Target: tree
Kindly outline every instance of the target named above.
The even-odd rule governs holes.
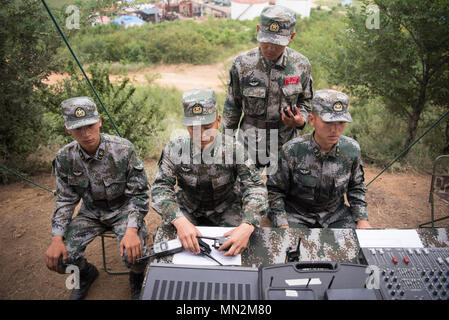
[[[39,99],[39,91],[46,86],[42,81],[56,66],[53,56],[60,42],[55,40],[56,36],[54,29],[40,1],[33,0],[7,1],[3,0],[0,9],[0,110],[2,117],[0,124],[0,161],[6,165],[13,164],[15,169],[24,166],[26,157],[36,149],[42,137],[41,133],[43,108],[42,104]]]
[[[347,86],[354,95],[369,97],[380,97],[389,111],[407,122],[407,136],[403,147],[409,146],[416,137],[419,121],[424,110],[434,105],[447,105],[447,101],[441,101],[448,95],[442,93],[440,89],[449,87],[447,73],[449,66],[449,0],[365,0],[359,13],[353,7],[347,14],[348,30],[338,39],[342,49],[336,51],[328,67],[334,76],[334,84]],[[379,26],[372,21],[378,18]]]

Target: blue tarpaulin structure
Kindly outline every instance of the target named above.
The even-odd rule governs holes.
[[[138,26],[146,23],[147,22],[135,16],[125,15],[123,15],[118,18],[111,20],[111,22],[121,25],[122,25],[126,27],[133,26],[137,25]]]

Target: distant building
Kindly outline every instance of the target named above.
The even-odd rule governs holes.
[[[231,18],[237,20],[251,20],[260,16],[261,13],[264,8],[270,5],[281,5],[291,9],[297,13],[297,15],[303,18],[310,16],[311,4],[311,0],[244,0],[231,0]]]
[[[179,13],[187,17],[201,16],[202,14],[201,5],[202,4],[191,1],[180,1],[179,4]]]
[[[151,8],[147,9],[142,9],[137,11],[136,13],[144,20],[148,22],[151,22],[156,24],[161,22],[162,10],[160,10],[156,8]]]

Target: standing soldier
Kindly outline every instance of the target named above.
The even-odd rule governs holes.
[[[230,70],[230,80],[223,112],[223,128],[236,130],[240,126],[240,137],[259,167],[267,165],[266,157],[270,156],[270,167],[273,155],[277,160],[277,154],[281,145],[297,136],[297,129],[304,128],[310,108],[310,104],[313,94],[312,87],[311,66],[307,58],[294,50],[287,47],[295,35],[296,13],[289,9],[281,6],[269,6],[262,11],[257,31],[258,47],[236,57]],[[240,123],[242,111],[243,117]]]
[[[275,227],[297,227],[364,228],[369,228],[365,197],[364,173],[362,164],[359,144],[355,140],[342,135],[347,123],[352,121],[349,111],[349,102],[346,94],[333,90],[318,90],[313,99],[313,112],[308,116],[311,124],[314,128],[314,132],[296,138],[283,145],[280,151],[278,172],[268,178],[267,184],[270,206],[270,217]],[[346,194],[350,207],[345,204],[344,194]]]
[[[65,100],[61,104],[66,132],[76,140],[59,150],[53,162],[58,196],[52,220],[52,241],[46,253],[46,265],[51,270],[64,274],[68,265],[76,265],[79,269],[79,289],[73,289],[70,299],[83,299],[87,294],[90,286],[98,275],[98,270],[83,257],[86,246],[97,236],[109,228],[117,235],[120,253],[124,262],[130,270],[131,298],[136,299],[139,295],[144,276],[145,262],[136,262],[136,259],[147,253],[145,242],[147,234],[144,218],[149,209],[149,197],[148,182],[143,163],[138,157],[131,142],[118,137],[100,133],[101,121],[95,104],[89,97],[78,97]],[[72,220],[73,213],[80,200],[83,200],[78,213]]]
[[[237,227],[224,235],[231,237],[218,250],[230,249],[223,255],[238,255],[246,248],[250,235],[259,224],[262,216],[268,211],[267,191],[259,171],[245,153],[241,144],[234,141],[233,137],[225,137],[218,132],[221,116],[217,113],[216,98],[214,91],[210,89],[197,89],[183,93],[182,101],[184,116],[182,123],[188,128],[189,136],[172,139],[164,149],[158,164],[159,168],[151,188],[153,209],[161,215],[165,224],[171,223],[176,228],[178,236],[184,248],[193,253],[200,253],[197,237],[200,233],[195,225]],[[175,193],[175,184],[178,188]]]

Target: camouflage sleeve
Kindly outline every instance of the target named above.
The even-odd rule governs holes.
[[[301,83],[303,90],[303,94],[299,96],[297,102],[297,106],[300,111],[302,117],[307,124],[308,118],[308,114],[312,112],[312,107],[313,89],[312,84],[313,82],[311,74],[311,67],[309,63],[306,73],[305,71],[301,76]],[[298,129],[304,129],[304,125],[303,127]]]
[[[351,212],[353,216],[355,221],[364,220],[368,220],[367,205],[366,200],[365,202],[366,187],[364,183],[364,175],[363,166],[360,155],[353,164],[351,171],[351,175],[350,180],[348,185],[347,198],[350,205]]]
[[[176,197],[175,188],[176,181],[177,181],[173,162],[169,159],[169,148],[167,146],[162,153],[158,163],[158,170],[154,181],[151,187],[152,203],[152,207],[162,218],[164,224],[168,224],[177,218],[183,216],[183,214],[178,205]]]
[[[260,222],[264,215],[268,213],[268,207],[267,190],[259,170],[251,160],[246,160],[244,164],[238,165],[238,173],[240,180],[240,188],[242,196],[242,222],[248,222],[256,227],[260,227]]]
[[[223,115],[223,129],[237,129],[238,127],[242,112],[242,99],[240,87],[240,82],[238,72],[234,62],[230,70],[230,76],[227,93],[226,99],[224,104]],[[225,130],[222,131],[226,134]]]
[[[56,184],[57,198],[52,219],[52,236],[64,236],[66,229],[72,218],[75,209],[81,198],[72,187],[68,184],[68,175],[61,162],[64,162],[57,155],[52,163],[56,178]]]
[[[128,164],[127,185],[124,194],[130,199],[127,206],[128,216],[128,222],[127,227],[130,227],[139,229],[144,223],[144,219],[149,209],[149,192],[148,181],[143,162],[139,159],[133,146]]]
[[[289,166],[282,148],[279,153],[278,167],[275,173],[268,176],[267,182],[268,196],[270,209],[269,216],[272,223],[274,227],[276,227],[288,225],[287,214],[285,208],[285,198],[286,194],[289,189],[290,182],[289,177]]]

